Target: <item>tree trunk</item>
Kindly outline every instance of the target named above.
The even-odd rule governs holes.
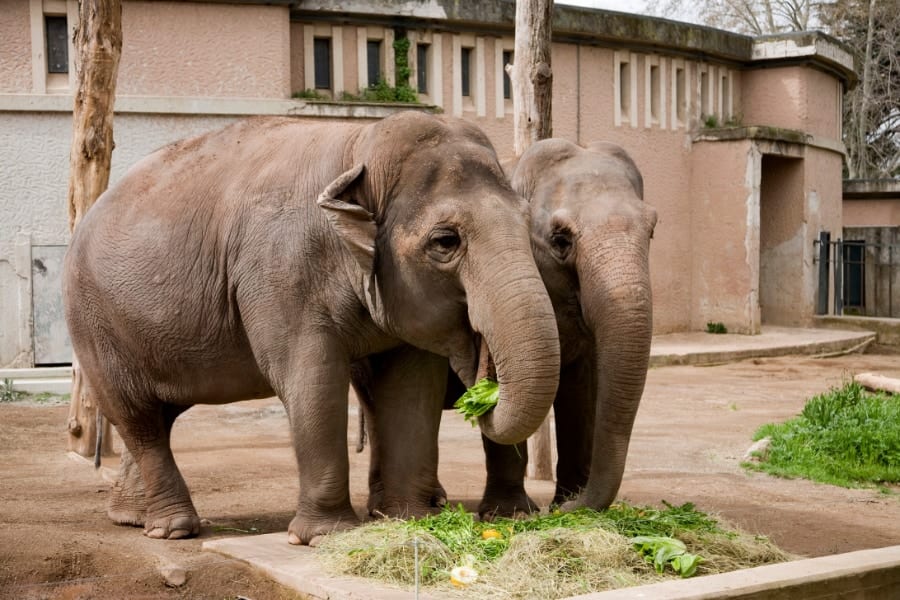
[[[516,9],[514,64],[505,66],[511,81],[514,112],[514,150],[517,157],[521,156],[530,145],[537,141],[551,137],[552,133],[551,105],[552,101],[551,40],[553,0],[517,0]],[[528,453],[529,457],[528,476],[538,480],[553,480],[553,470],[551,452],[551,429],[548,417],[528,442]]]
[[[70,157],[68,204],[70,230],[74,231],[83,216],[108,185],[112,151],[114,147],[112,124],[117,74],[122,45],[121,0],[80,0],[78,9],[79,21],[74,42],[76,53],[76,88],[73,113],[73,135]],[[75,356],[73,362],[73,384],[68,425],[69,449],[83,456],[93,455],[96,449],[99,409],[85,384]],[[111,440],[109,424],[103,419],[103,454],[111,454]]]
[[[531,144],[539,140],[551,137],[552,133],[551,107],[552,91],[551,48],[551,22],[553,6],[553,0],[518,0],[516,6],[514,64],[507,67],[511,82],[514,112],[514,150],[517,157],[522,155]]]
[[[869,0],[868,5],[866,42],[865,46],[863,70],[860,95],[855,117],[855,136],[856,156],[855,164],[851,170],[851,176],[858,178],[867,178],[871,176],[867,148],[867,137],[870,130],[869,107],[871,103],[873,79],[872,67],[873,57],[873,40],[875,33],[875,25],[874,21],[876,0]]]

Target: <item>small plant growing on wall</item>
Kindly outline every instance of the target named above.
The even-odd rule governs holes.
[[[313,89],[306,89],[299,92],[295,92],[293,95],[294,98],[306,99],[311,100],[327,100],[328,98],[324,95]]]
[[[395,68],[395,79],[393,87],[386,80],[380,79],[375,85],[361,89],[357,95],[346,92],[342,93],[340,100],[347,102],[408,103],[418,103],[418,96],[416,92],[409,84],[409,78],[411,74],[408,58],[410,43],[408,38],[398,36],[393,43]]]
[[[707,322],[706,329],[707,333],[714,334],[723,334],[727,333],[727,329],[723,322]]]
[[[716,129],[720,127],[720,124],[718,118],[714,113],[709,115],[701,115],[701,119],[702,127],[708,129]]]

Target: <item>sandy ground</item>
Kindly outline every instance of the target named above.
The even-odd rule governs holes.
[[[221,407],[195,407],[176,423],[173,447],[205,526],[198,539],[168,542],[143,538],[139,529],[115,526],[104,516],[108,485],[93,468],[68,457],[65,451],[66,406],[23,402],[0,404],[0,598],[248,598],[253,600],[297,597],[237,562],[200,550],[202,541],[217,537],[283,531],[290,520],[297,493],[296,470],[282,405],[273,398]],[[900,544],[900,496],[887,496],[872,490],[847,490],[799,480],[789,481],[746,472],[738,465],[758,425],[795,416],[807,398],[862,370],[900,375],[900,356],[870,354],[827,359],[793,358],[764,359],[711,367],[665,367],[651,370],[637,422],[621,496],[634,503],[694,502],[700,509],[716,513],[749,531],[768,535],[785,550],[813,556]],[[453,502],[462,501],[472,508],[477,504],[485,476],[479,434],[455,415],[446,412],[442,436],[441,478]],[[367,456],[354,454],[356,406],[352,401],[348,441],[352,461],[351,485],[355,505],[364,508]],[[187,583],[180,588],[167,588],[158,567],[171,562],[187,568]],[[551,484],[531,481],[528,486],[539,503],[549,500]]]

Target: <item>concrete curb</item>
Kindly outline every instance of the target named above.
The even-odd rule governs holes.
[[[872,600],[896,600],[900,595],[900,545],[885,548],[847,553],[764,566],[721,574],[579,596],[570,600],[776,600],[787,599],[844,600],[849,598]]]
[[[72,367],[39,367],[37,368],[26,368],[0,369],[0,381],[7,379],[12,380],[12,389],[32,394],[47,393],[62,395],[69,394],[71,390]]]
[[[820,356],[830,356],[861,351],[875,340],[876,334],[869,332],[845,332],[849,334],[840,339],[798,344],[786,344],[740,349],[734,348],[710,351],[686,351],[682,353],[651,354],[650,367],[697,365],[713,365],[755,358],[766,358],[791,355]]]
[[[872,600],[897,600],[900,587],[900,545],[886,548],[860,551],[759,567],[728,573],[576,596],[568,600],[783,600],[789,598],[825,600],[843,600],[848,598]],[[272,534],[216,539],[204,543],[202,548],[241,560],[259,569],[280,583],[312,598],[332,600],[407,600],[415,597],[414,592],[391,588],[367,579],[351,577],[333,577],[323,572],[312,548],[289,546],[286,532]],[[423,600],[431,600],[449,596],[440,592],[417,596]]]

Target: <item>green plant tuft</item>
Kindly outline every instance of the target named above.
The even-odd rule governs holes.
[[[18,400],[25,396],[25,392],[19,391],[14,389],[12,379],[7,378],[0,381],[0,402],[13,402]]]
[[[900,483],[900,396],[868,392],[856,382],[849,382],[840,388],[834,388],[809,400],[799,416],[784,423],[763,425],[754,435],[754,441],[768,436],[772,439],[766,459],[758,463],[746,463],[744,467],[788,478],[798,477],[845,487],[863,487]]]
[[[708,129],[716,129],[720,127],[719,119],[714,113],[709,115],[701,115],[701,119],[702,127]]]
[[[294,93],[292,97],[295,98],[313,100],[328,100],[329,98],[321,93],[314,89],[305,89],[305,90]]]
[[[716,334],[727,334],[727,329],[723,322],[707,322],[706,329],[707,333]]]

